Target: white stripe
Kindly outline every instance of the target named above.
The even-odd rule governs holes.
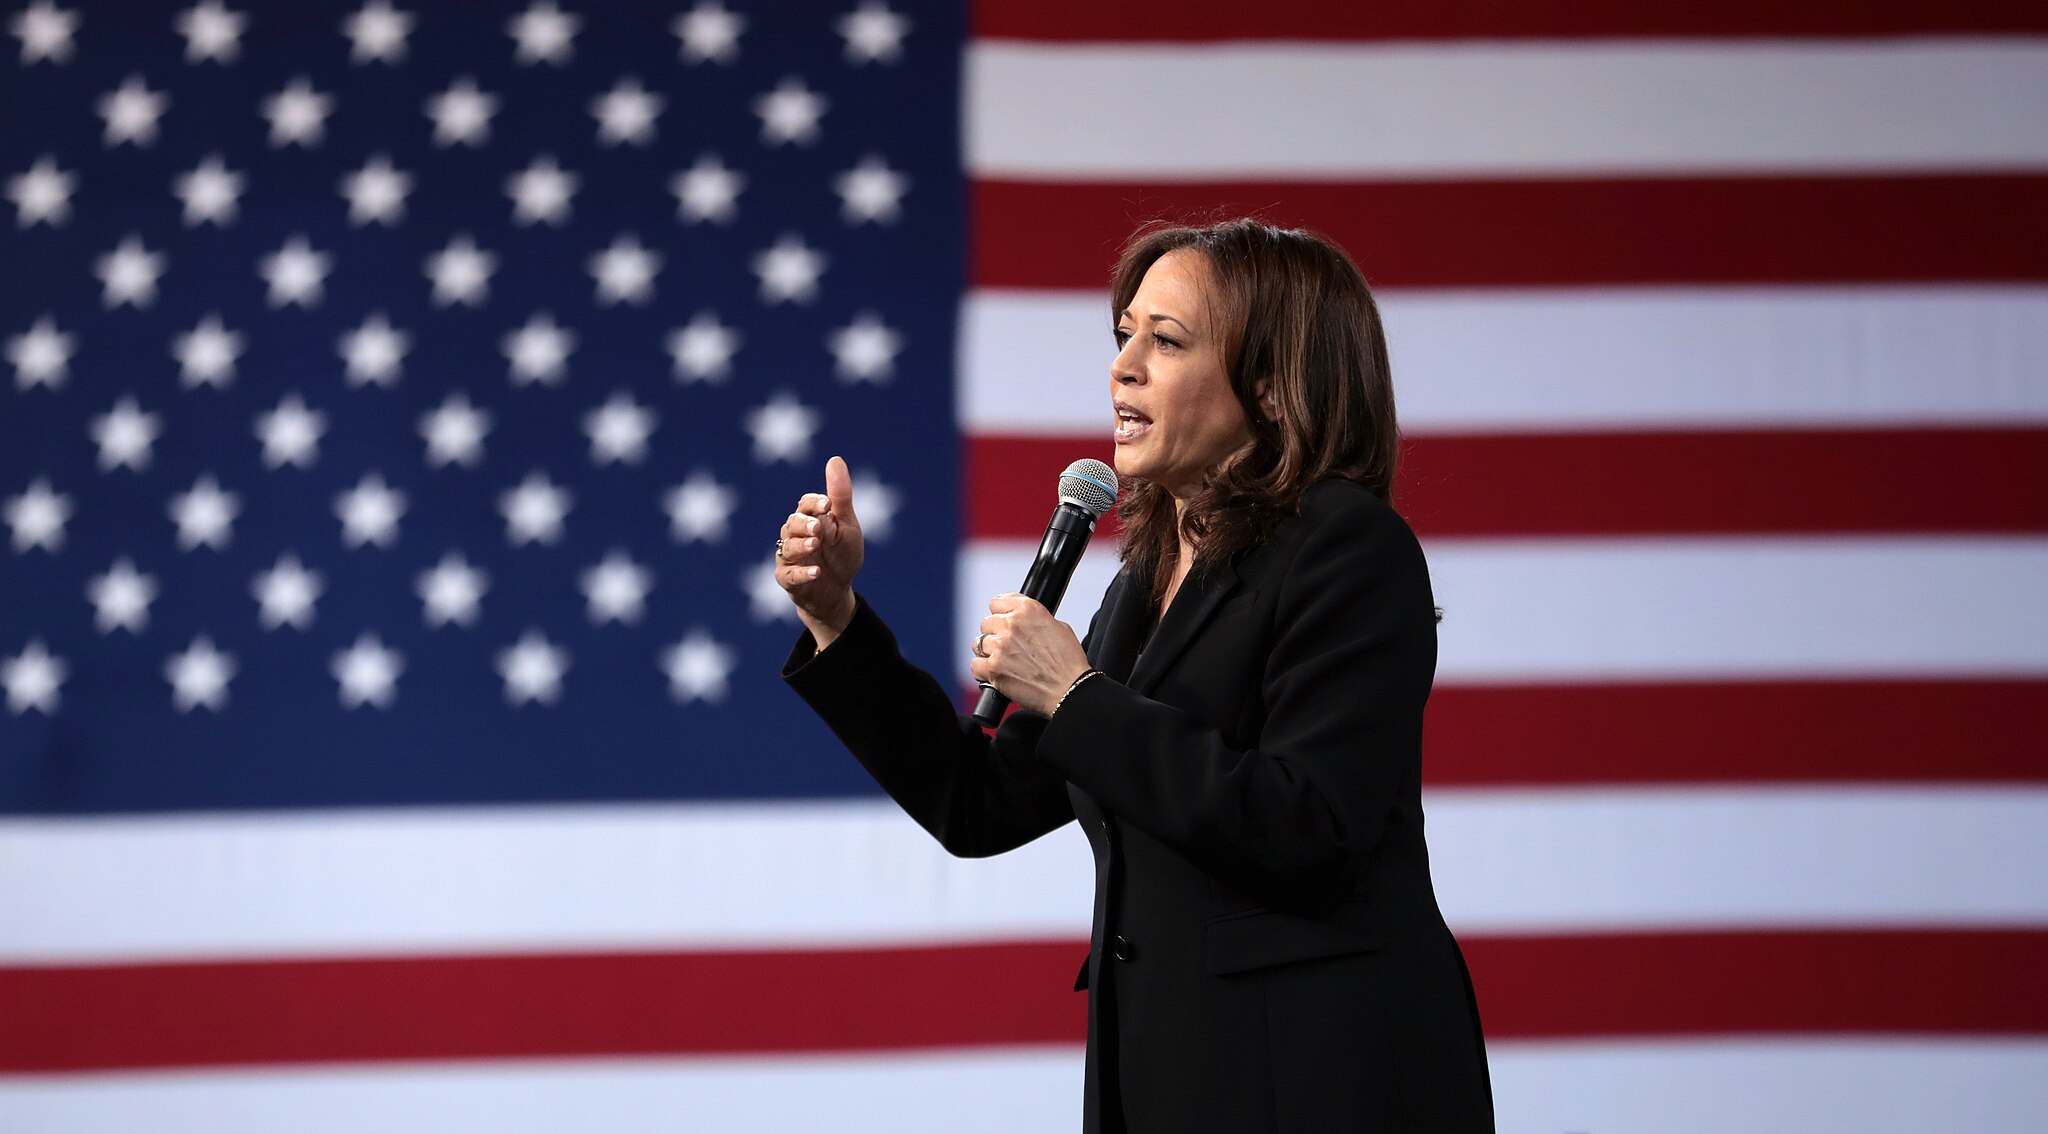
[[[1092,875],[1085,842],[1072,827],[994,860],[952,860],[888,802],[765,805],[727,816],[715,808],[610,806],[79,819],[6,819],[0,829],[0,962],[57,963],[144,959],[867,944],[1009,938],[1086,940]],[[1748,790],[1437,791],[1426,800],[1439,899],[1460,932],[1777,925],[2048,925],[2048,789],[1760,789]]]
[[[1444,608],[1437,675],[1440,682],[1524,680],[1651,680],[1694,677],[2048,675],[2048,538],[1744,538],[1430,540],[1426,545],[1436,603]],[[965,638],[986,614],[989,597],[1016,590],[1037,548],[1033,541],[971,541],[960,558],[957,616],[963,641],[958,673],[966,680]],[[1091,548],[1070,585],[1062,619],[1083,631],[1117,567],[1108,541]]]
[[[6,1078],[0,1076],[0,1129],[21,1134],[101,1134],[110,1130],[161,1134],[360,1134],[365,1131],[500,1134],[600,1131],[610,1134],[674,1134],[679,1131],[892,1134],[902,1131],[976,1130],[1034,1132],[1079,1129],[1082,1106],[1082,1056],[1079,1047],[797,1058],[532,1060]]]
[[[1379,296],[1390,347],[1401,425],[1410,434],[1577,429],[1915,425],[2048,422],[2048,287],[1885,286],[1805,288],[1601,288],[1386,292]],[[981,290],[968,295],[962,318],[960,422],[971,433],[1072,436],[1107,443],[1112,345],[1106,295],[1088,291]]]
[[[0,1078],[0,1128],[40,1134],[98,1134],[112,1130],[147,1130],[155,1134],[350,1134],[362,1131],[516,1134],[588,1129],[620,1134],[685,1130],[799,1134],[971,1129],[984,1134],[1041,1134],[1080,1126],[1082,1058],[1078,1047],[859,1058],[566,1060]],[[2048,1043],[2038,1039],[1794,1038],[1777,1039],[1488,1044],[1498,1127],[1505,1132],[1638,1131],[1660,1134],[1800,1134],[1839,1130],[1870,1134],[1918,1134],[1938,1130],[1993,1134],[2036,1134],[2048,1113]]]
[[[2029,1134],[2048,1124],[2048,1043],[2038,1038],[1950,1041],[1797,1037],[1775,1040],[1490,1045],[1490,1062],[1500,1130],[1510,1132],[1644,1132],[1648,1134],[1807,1134],[1819,1131],[1893,1134],[1967,1130],[1973,1134]]]
[[[1914,787],[1441,791],[1424,800],[1432,874],[1446,919],[1460,934],[1623,931],[1693,928],[2048,924],[2048,789],[1987,789]]]
[[[2048,40],[2014,37],[1785,42],[1667,41],[1319,45],[1295,44],[1150,47],[984,43],[969,49],[966,69],[967,164],[976,175],[1019,178],[1404,177],[1678,172],[2041,169],[2048,159]]]
[[[1066,829],[1009,855],[986,861],[955,860],[890,803],[865,800],[792,804],[606,805],[68,818],[0,818],[0,960],[88,960],[157,956],[200,957],[627,948],[766,947],[1088,935],[1092,866],[1079,830]]]

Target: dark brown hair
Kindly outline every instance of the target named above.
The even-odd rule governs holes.
[[[1390,502],[1399,440],[1387,348],[1377,307],[1361,273],[1340,248],[1317,233],[1240,218],[1197,226],[1155,222],[1142,227],[1127,241],[1112,275],[1112,327],[1128,307],[1151,265],[1169,253],[1187,249],[1201,254],[1209,268],[1213,321],[1222,342],[1226,375],[1251,427],[1251,441],[1214,467],[1177,521],[1175,501],[1158,484],[1127,479],[1119,496],[1123,562],[1138,578],[1149,578],[1156,605],[1173,577],[1183,530],[1194,551],[1194,570],[1206,569],[1266,539],[1280,520],[1298,511],[1306,489],[1331,475],[1354,480]],[[1261,379],[1269,382],[1277,420],[1266,421],[1256,394]]]

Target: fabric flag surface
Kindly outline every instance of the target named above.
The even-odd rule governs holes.
[[[1438,897],[1474,969],[1503,1131],[2035,1131],[2047,1123],[2048,841],[2048,16],[2007,3],[1726,5],[1698,13],[1623,5],[904,3],[16,0],[0,14],[0,1122],[0,1130],[1055,1130],[1078,1124],[1090,863],[1074,830],[987,862],[953,861],[879,793],[775,675],[797,627],[769,572],[773,531],[833,452],[848,456],[871,546],[860,585],[917,662],[957,679],[987,597],[1017,586],[1068,461],[1109,455],[1107,267],[1139,221],[1245,212],[1322,229],[1352,251],[1382,300],[1407,446],[1396,503],[1422,537],[1445,620],[1425,760]],[[1064,609],[1082,623],[1115,569],[1113,540],[1098,536]]]

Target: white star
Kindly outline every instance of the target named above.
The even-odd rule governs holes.
[[[457,144],[476,146],[483,144],[489,138],[491,117],[496,113],[498,100],[495,95],[479,90],[472,78],[464,77],[454,82],[447,90],[430,98],[425,111],[435,122],[434,138],[437,146],[445,147]]]
[[[562,170],[550,155],[542,155],[525,169],[511,176],[506,183],[506,193],[514,199],[514,222],[522,226],[538,222],[559,225],[569,220],[571,199],[577,190],[580,178],[576,174]]]
[[[560,684],[569,664],[568,650],[550,644],[538,629],[528,629],[515,646],[499,651],[495,656],[496,667],[504,681],[506,701],[515,706],[530,701],[552,704],[560,697]]]
[[[605,250],[592,256],[588,262],[588,269],[596,281],[596,300],[601,305],[609,306],[623,301],[635,305],[644,305],[653,297],[653,282],[662,265],[661,255],[642,246],[633,234],[621,234]]]
[[[391,546],[398,537],[398,521],[408,506],[405,494],[387,485],[379,473],[372,472],[363,477],[355,487],[335,497],[335,513],[343,522],[343,543],[352,549],[371,543],[381,548]]]
[[[523,65],[542,61],[557,65],[567,62],[573,53],[572,41],[580,24],[580,17],[562,11],[549,0],[542,0],[533,4],[507,23],[507,33],[516,40],[515,58]]]
[[[669,680],[671,698],[680,703],[698,700],[715,703],[723,700],[728,692],[728,678],[738,663],[733,649],[719,643],[700,627],[693,627],[685,636],[662,652],[659,661]]]
[[[258,269],[268,283],[267,303],[271,308],[294,304],[307,308],[316,306],[324,295],[324,280],[333,265],[330,254],[313,250],[304,236],[295,236],[277,251],[263,258]]]
[[[893,521],[901,507],[901,496],[895,489],[883,482],[872,469],[863,469],[851,475],[857,512],[863,536],[886,542],[893,532]]]
[[[374,62],[396,63],[403,60],[407,52],[406,38],[412,29],[415,17],[410,13],[394,9],[388,0],[372,0],[346,18],[342,24],[343,34],[352,41],[351,62],[357,64]]]
[[[243,174],[226,169],[219,154],[210,154],[200,165],[178,177],[174,183],[174,192],[184,203],[183,222],[188,228],[209,222],[224,226],[233,222],[237,213],[237,200],[247,180]]]
[[[101,255],[96,261],[95,273],[103,283],[102,303],[109,309],[125,304],[145,309],[155,301],[157,281],[167,268],[167,256],[148,251],[137,236],[129,235],[112,252]]]
[[[549,385],[558,383],[566,371],[566,360],[575,347],[576,337],[573,332],[556,325],[548,313],[540,312],[530,317],[526,324],[501,340],[501,349],[511,362],[511,376],[515,385],[538,383]]]
[[[473,307],[480,306],[487,300],[489,280],[495,269],[497,258],[495,254],[479,248],[466,233],[456,237],[440,251],[427,258],[425,265],[426,274],[433,280],[433,301],[436,306],[459,304]]]
[[[488,573],[468,564],[458,552],[448,552],[433,569],[420,573],[416,580],[416,592],[424,604],[423,618],[429,627],[436,627],[450,623],[466,626],[472,624],[479,615],[481,598],[489,587]]]
[[[41,639],[32,639],[26,644],[22,653],[10,658],[0,659],[0,683],[6,686],[10,712],[19,716],[33,707],[46,715],[54,714],[58,706],[60,686],[67,676],[68,668],[64,659],[49,654]]]
[[[317,459],[318,442],[327,429],[327,414],[309,409],[300,395],[294,392],[282,399],[277,407],[258,416],[254,433],[262,443],[264,468],[274,470],[288,464],[300,468],[309,468]]]
[[[676,173],[670,183],[671,192],[678,198],[678,213],[685,222],[695,223],[707,220],[725,223],[733,219],[737,197],[745,185],[745,176],[725,166],[717,155],[707,154],[699,157],[690,169]]]
[[[26,332],[13,336],[8,340],[7,359],[15,367],[17,388],[25,390],[40,383],[56,390],[68,379],[68,362],[76,350],[76,337],[58,330],[50,317],[44,314]]]
[[[223,709],[227,699],[227,686],[237,669],[233,656],[218,650],[207,636],[202,634],[195,638],[186,651],[168,658],[163,673],[173,687],[175,707],[182,713],[202,705],[216,712]]]
[[[850,324],[833,332],[828,338],[829,348],[836,359],[835,372],[842,381],[852,383],[864,381],[880,384],[885,383],[893,373],[893,360],[902,348],[902,337],[871,312],[863,312]]]
[[[195,63],[210,60],[226,63],[234,61],[239,52],[240,38],[247,25],[247,15],[229,10],[218,0],[205,0],[196,6],[181,13],[176,20],[177,31],[187,40],[185,56],[187,63]]]
[[[191,331],[179,336],[173,341],[172,354],[180,362],[182,386],[189,389],[208,384],[224,389],[229,385],[235,374],[236,361],[244,349],[244,335],[226,329],[217,314],[209,314]]]
[[[0,516],[12,529],[12,548],[18,553],[37,547],[53,553],[61,549],[65,536],[63,526],[74,510],[70,497],[53,492],[47,478],[39,477],[20,495],[10,498],[0,510]]]
[[[360,169],[344,177],[339,191],[350,201],[349,217],[351,225],[364,225],[374,222],[392,226],[404,218],[405,198],[411,189],[413,178],[411,174],[394,168],[386,156],[380,154],[373,157]]]
[[[140,634],[149,625],[149,605],[160,591],[154,579],[137,571],[131,559],[123,556],[105,573],[89,580],[86,589],[87,598],[95,607],[95,626],[102,635],[121,628],[133,634]]]
[[[48,0],[37,0],[28,7],[15,15],[10,22],[10,32],[21,40],[20,62],[25,66],[46,59],[56,63],[68,62],[74,51],[73,37],[81,19],[76,10],[59,9]]]
[[[44,223],[53,227],[61,225],[68,219],[70,211],[69,198],[78,186],[75,174],[60,170],[51,156],[40,157],[28,170],[9,179],[7,195],[17,208],[17,226],[25,228],[37,223]]]
[[[673,361],[673,372],[678,381],[686,383],[698,381],[719,383],[730,373],[730,360],[740,346],[740,335],[735,329],[722,325],[717,316],[710,311],[699,311],[686,326],[672,330],[666,344]]]
[[[845,53],[849,62],[857,65],[872,61],[894,63],[901,57],[903,39],[910,29],[910,21],[877,0],[864,0],[855,11],[844,16],[837,22],[837,28],[846,41]]]
[[[105,120],[103,144],[110,147],[126,142],[142,147],[153,143],[158,133],[158,119],[166,112],[169,100],[164,92],[150,92],[141,76],[129,76],[118,89],[101,96],[98,102],[98,112]]]
[[[191,489],[174,497],[168,511],[178,529],[178,543],[182,550],[190,551],[202,545],[217,549],[225,547],[232,537],[231,525],[239,510],[239,500],[236,494],[223,491],[212,473],[197,478]]]
[[[636,403],[626,391],[620,390],[613,393],[603,406],[586,414],[583,419],[583,429],[591,441],[592,463],[598,465],[609,463],[638,464],[646,457],[648,439],[656,425],[657,416],[652,409]]]
[[[808,303],[816,296],[818,281],[826,266],[826,258],[823,253],[809,247],[795,234],[784,234],[773,246],[756,254],[752,261],[752,266],[760,281],[760,299],[765,304],[788,302]]]
[[[611,620],[628,625],[638,623],[645,614],[645,598],[652,585],[652,571],[634,563],[624,551],[612,550],[598,566],[586,569],[580,576],[581,587],[586,598],[586,611],[591,623],[599,625]]]
[[[409,349],[410,335],[394,328],[382,312],[372,314],[358,327],[342,336],[338,343],[339,352],[347,360],[346,375],[351,386],[379,385],[387,388],[395,385],[401,374],[402,360]]]
[[[142,412],[133,395],[124,395],[108,413],[92,419],[89,426],[89,433],[98,447],[97,463],[102,473],[124,466],[137,471],[147,470],[152,458],[151,447],[162,431],[161,415]]]
[[[287,625],[302,631],[309,628],[315,617],[314,604],[325,589],[322,575],[304,567],[295,554],[286,552],[271,569],[258,573],[252,580],[251,592],[259,604],[259,622],[267,632]]]
[[[525,543],[554,543],[560,538],[564,520],[571,507],[571,495],[566,489],[553,485],[543,472],[533,471],[518,486],[499,495],[499,507],[507,522],[509,542],[516,546]]]
[[[366,631],[361,633],[349,649],[332,654],[329,671],[339,684],[339,699],[344,708],[353,709],[368,704],[380,709],[388,708],[395,697],[395,681],[404,669],[402,654],[383,646],[376,634]]]
[[[265,99],[263,114],[271,123],[269,142],[274,148],[295,144],[307,147],[317,146],[324,138],[325,119],[333,110],[333,96],[315,91],[306,76],[296,77],[282,90]]]
[[[744,18],[727,10],[716,0],[705,0],[674,19],[671,28],[680,41],[680,54],[684,60],[693,64],[706,61],[729,63],[737,58],[737,41],[746,24]]]
[[[779,460],[794,461],[810,454],[811,437],[821,427],[822,419],[818,412],[802,404],[786,391],[779,393],[767,403],[748,412],[745,429],[753,435],[755,460],[765,463]]]
[[[728,533],[730,517],[738,504],[737,492],[719,482],[709,473],[700,469],[679,485],[673,487],[665,494],[663,506],[671,521],[671,536],[677,543],[722,541]]]
[[[418,430],[427,443],[427,461],[430,467],[441,467],[452,463],[472,468],[483,458],[482,441],[491,428],[491,416],[470,404],[465,394],[457,392],[443,400],[440,406],[420,417]]]
[[[836,191],[842,199],[842,217],[849,225],[865,222],[892,223],[900,216],[900,200],[909,188],[909,177],[892,169],[878,156],[868,155],[861,163],[839,175],[835,181]]]
[[[666,103],[663,97],[644,88],[636,77],[628,76],[618,81],[609,91],[591,102],[590,111],[599,121],[598,141],[607,147],[622,142],[643,146],[651,142],[655,134],[655,123]]]
[[[742,586],[747,594],[752,618],[758,622],[797,621],[796,608],[775,578],[777,563],[773,554],[747,571],[742,577]]]
[[[783,80],[774,90],[757,98],[752,106],[762,121],[762,139],[765,144],[778,145],[788,142],[808,145],[819,137],[819,121],[829,105],[824,97],[808,89],[800,79],[791,77]]]

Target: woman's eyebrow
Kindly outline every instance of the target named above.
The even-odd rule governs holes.
[[[1171,321],[1181,326],[1185,330],[1192,334],[1192,329],[1183,321],[1171,315],[1155,313],[1148,317],[1152,322]],[[1127,308],[1118,314],[1118,322],[1132,317],[1131,309]]]

